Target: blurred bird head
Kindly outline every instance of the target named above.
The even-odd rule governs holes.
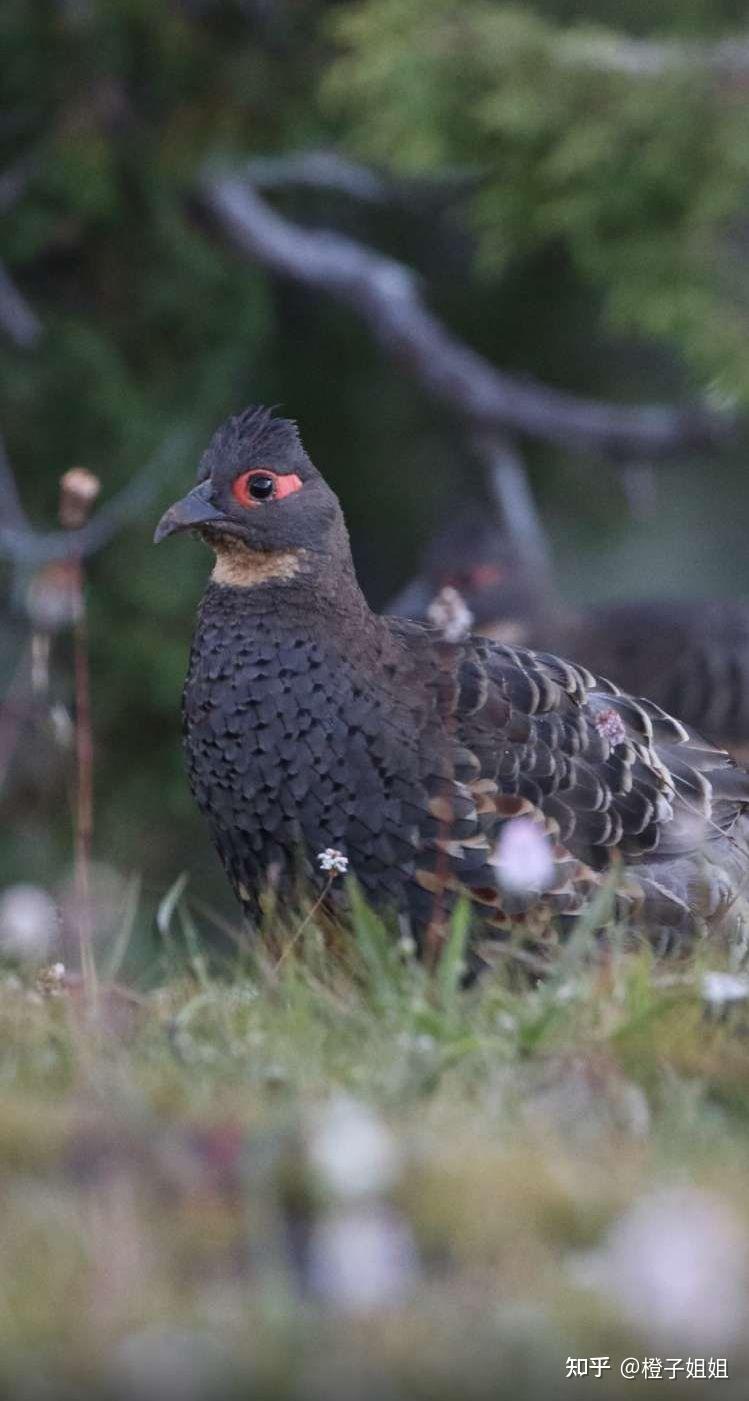
[[[537,577],[533,569],[507,533],[476,507],[467,507],[435,535],[424,556],[420,576],[400,594],[387,611],[420,619],[432,616],[430,611],[445,595],[445,591],[456,591],[471,616],[475,630],[501,636],[507,632],[503,640],[522,642],[522,636],[513,636],[513,627],[523,624],[543,606],[546,590],[546,579]]]
[[[196,531],[216,552],[218,564],[213,577],[222,583],[246,584],[298,572],[303,558],[307,567],[348,551],[346,531],[338,500],[306,454],[295,423],[260,407],[252,407],[226,421],[216,431],[200,462],[197,486],[164,513],[153,536],[156,543],[177,532]]]

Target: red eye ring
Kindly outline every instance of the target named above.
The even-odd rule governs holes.
[[[239,475],[232,484],[232,493],[236,501],[245,508],[254,508],[272,500],[280,500],[302,488],[303,482],[297,474],[279,474],[269,469],[257,468],[246,471]]]

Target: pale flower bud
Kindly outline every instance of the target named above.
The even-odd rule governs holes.
[[[100,480],[88,469],[81,467],[75,467],[68,470],[60,479],[60,496],[59,517],[62,526],[67,529],[77,529],[85,524],[101,488]]]
[[[427,614],[428,620],[438,628],[446,642],[455,643],[462,641],[470,634],[474,618],[461,593],[453,586],[444,586],[428,606]]]

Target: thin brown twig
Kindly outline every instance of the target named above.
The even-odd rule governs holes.
[[[302,935],[324,902],[338,873],[333,869],[330,873],[323,889],[304,917],[292,936],[284,946],[278,959],[273,968],[274,973],[278,971],[292,949],[299,941]]]
[[[83,560],[81,556],[73,556],[73,583],[76,595],[75,618],[73,627],[75,711],[76,788],[75,807],[75,886],[81,967],[85,997],[96,1009],[97,983],[93,946],[93,920],[90,873],[93,831],[93,785],[94,755],[89,658]],[[100,488],[98,478],[81,468],[74,468],[64,474],[60,483],[60,521],[63,528],[75,532],[84,526]]]
[[[26,645],[23,650],[5,696],[0,707],[0,793],[3,788],[16,750],[24,722],[27,718],[33,701],[33,692],[31,682],[31,647]]]
[[[84,986],[87,997],[96,998],[96,972],[93,951],[93,923],[91,901],[90,871],[93,830],[93,774],[94,754],[91,707],[90,675],[86,615],[85,611],[83,569],[79,560],[78,565],[78,585],[80,592],[80,611],[73,630],[74,653],[75,703],[76,798],[75,803],[75,881],[81,964]]]

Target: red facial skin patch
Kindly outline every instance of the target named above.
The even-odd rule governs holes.
[[[446,579],[445,583],[461,591],[465,589],[474,590],[488,588],[503,581],[507,571],[499,565],[488,563],[484,563],[462,573],[453,575]]]
[[[506,572],[501,566],[489,563],[485,563],[475,567],[471,574],[471,579],[474,585],[479,588],[489,587],[500,582],[504,579]]]
[[[303,482],[297,474],[280,474],[268,469],[261,468],[248,471],[238,476],[232,484],[232,494],[239,504],[246,508],[254,508],[265,504],[270,501],[277,501],[301,489]],[[250,484],[255,478],[271,479],[274,485],[273,493],[262,499],[256,499],[250,493]]]

